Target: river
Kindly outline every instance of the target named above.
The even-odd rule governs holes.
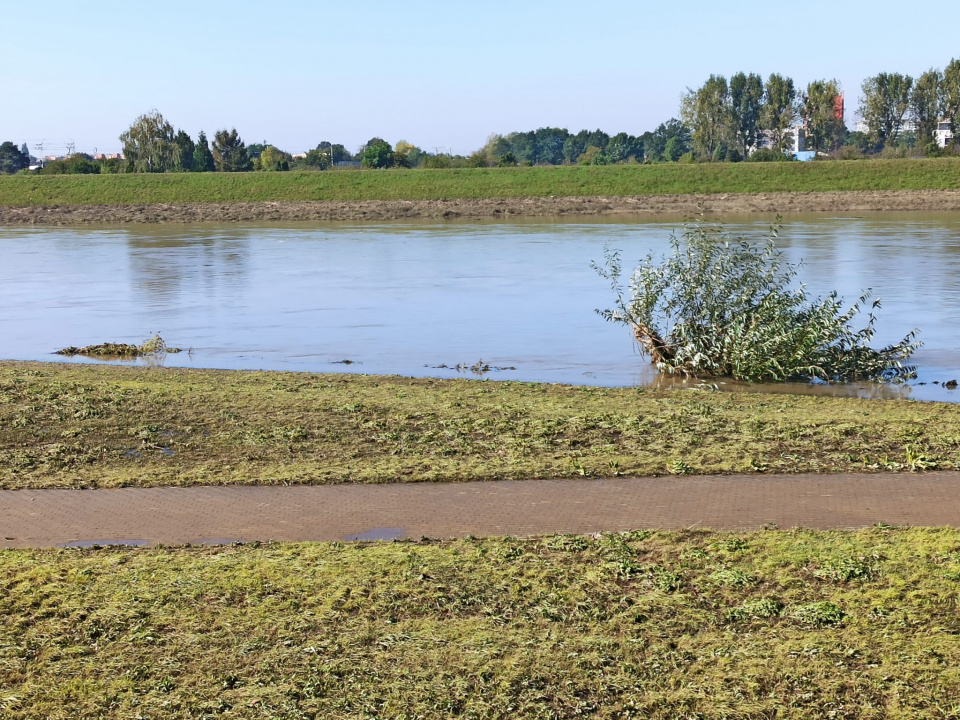
[[[593,218],[584,220],[398,224],[170,225],[99,227],[0,227],[0,358],[60,361],[52,352],[61,347],[115,341],[139,343],[158,331],[168,343],[191,351],[163,358],[167,366],[378,373],[444,377],[460,376],[618,386],[664,382],[638,353],[627,328],[604,322],[593,310],[611,306],[609,286],[589,266],[602,259],[605,245],[621,249],[627,267],[648,253],[663,254],[680,221]],[[938,384],[960,377],[960,213],[843,217],[797,216],[784,220],[779,243],[791,260],[805,262],[800,277],[814,295],[837,289],[850,303],[867,287],[883,300],[876,344],[887,344],[917,326],[925,345],[915,356],[920,376],[900,389],[868,384],[826,388],[794,385],[764,389],[960,401],[960,394]],[[727,230],[760,240],[771,218],[729,218]],[[480,361],[491,368],[479,374],[469,369]]]

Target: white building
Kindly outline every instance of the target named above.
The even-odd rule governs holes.
[[[951,130],[951,124],[949,120],[939,120],[935,134],[935,139],[939,148],[944,148],[953,141],[954,136]]]

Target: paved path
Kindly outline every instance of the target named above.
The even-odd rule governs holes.
[[[754,529],[774,523],[779,527],[856,528],[883,522],[891,524],[960,526],[960,471],[920,474],[716,476],[621,479],[543,480],[465,483],[270,487],[218,487],[82,490],[0,491],[0,547],[35,547],[118,543],[141,544],[214,543],[261,540],[352,540],[433,537],[586,533],[646,528],[679,529],[693,526],[720,529]]]

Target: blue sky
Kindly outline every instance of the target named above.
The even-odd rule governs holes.
[[[118,135],[141,113],[156,107],[175,125],[192,134],[234,126],[248,143],[266,140],[291,152],[303,151],[326,139],[354,148],[376,134],[392,142],[403,138],[429,150],[442,146],[464,154],[482,145],[489,134],[547,126],[640,133],[677,114],[681,92],[714,74],[782,72],[801,84],[823,77],[839,78],[847,95],[848,122],[852,122],[862,78],[883,70],[916,74],[960,55],[957,27],[931,4],[810,2],[804,3],[660,2],[529,0],[470,2],[354,0],[350,2],[178,0],[154,3],[108,0],[4,0],[0,16],[5,27],[0,48],[0,140],[35,143],[41,138],[58,151],[70,139],[78,150],[118,151]]]

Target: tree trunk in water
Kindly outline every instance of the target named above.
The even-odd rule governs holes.
[[[653,363],[658,364],[662,362],[668,362],[675,357],[675,351],[655,332],[641,323],[635,323],[633,327],[634,336],[643,349],[649,354]]]

